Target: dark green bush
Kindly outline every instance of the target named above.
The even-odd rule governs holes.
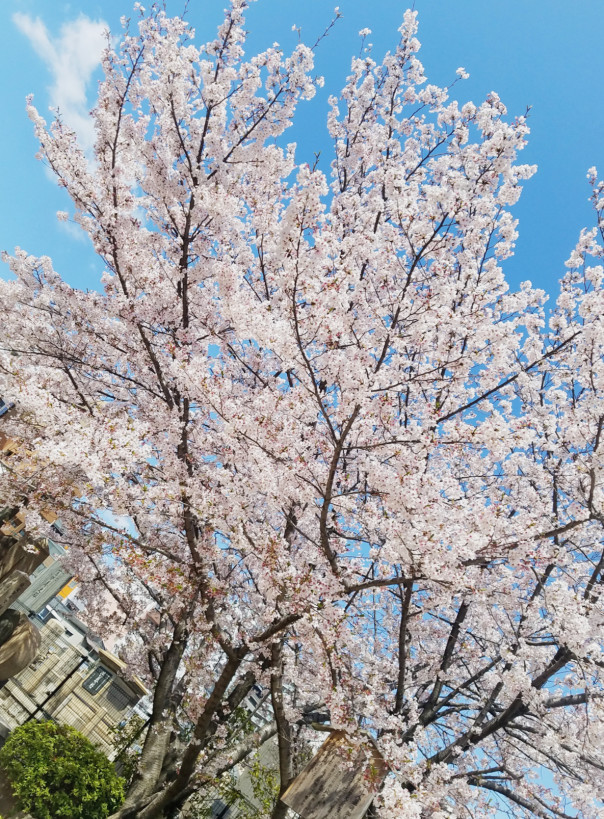
[[[0,753],[0,765],[6,773],[20,808],[31,813],[37,819],[104,819],[121,805],[124,797],[124,780],[118,777],[112,764],[89,740],[72,727],[48,721],[40,722],[32,721],[12,731]]]

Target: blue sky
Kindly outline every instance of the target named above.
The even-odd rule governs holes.
[[[505,268],[512,286],[527,278],[553,294],[581,227],[592,225],[586,171],[595,164],[604,172],[604,96],[601,89],[604,72],[604,1],[598,0],[414,0],[420,21],[421,56],[431,82],[449,85],[460,65],[470,71],[470,79],[454,88],[461,101],[481,101],[490,90],[498,91],[512,116],[523,113],[531,105],[531,138],[522,160],[539,166],[538,174],[526,184],[524,193],[514,212],[520,221],[517,251]],[[85,236],[74,226],[56,221],[56,210],[70,210],[65,194],[53,183],[41,163],[34,159],[37,148],[24,108],[26,95],[33,92],[37,106],[46,115],[49,104],[59,102],[86,137],[85,112],[94,105],[97,74],[94,69],[101,31],[105,24],[118,33],[120,16],[130,14],[133,0],[1,0],[0,5],[0,60],[2,83],[0,222],[0,248],[11,252],[17,244],[33,254],[51,256],[58,271],[73,285],[96,288],[102,268]],[[331,150],[325,132],[328,96],[340,90],[349,68],[351,55],[359,50],[358,30],[369,26],[376,59],[394,45],[406,2],[397,0],[258,0],[248,12],[249,52],[279,41],[286,49],[294,47],[297,36],[291,29],[296,23],[306,41],[312,43],[331,19],[337,2],[343,15],[317,53],[317,67],[327,83],[313,101],[300,107],[301,118],[285,139],[298,141],[300,161],[312,161],[316,150],[322,151],[322,167],[327,170]],[[197,29],[199,42],[212,37],[227,0],[190,0],[188,16]],[[169,12],[181,12],[185,0],[166,0]]]
[[[531,105],[531,139],[522,161],[539,164],[539,174],[528,182],[515,214],[521,223],[516,256],[505,265],[512,285],[528,278],[554,295],[558,278],[581,227],[592,224],[585,173],[592,164],[604,167],[604,97],[601,90],[604,62],[601,34],[604,30],[604,3],[600,0],[581,0],[580,4],[559,0],[415,0],[420,20],[421,56],[431,82],[448,85],[460,65],[470,71],[470,79],[454,88],[459,99],[479,102],[491,89],[499,92],[511,115],[521,114]],[[98,74],[93,71],[102,27],[107,24],[118,33],[120,16],[131,12],[131,0],[82,0],[64,3],[45,0],[3,0],[0,7],[3,118],[0,125],[0,154],[2,161],[0,248],[10,251],[18,245],[33,253],[51,255],[58,271],[70,282],[82,287],[95,287],[102,268],[80,230],[56,221],[55,211],[69,209],[65,194],[51,181],[42,164],[34,159],[36,145],[24,108],[25,95],[33,92],[38,107],[45,115],[50,104],[58,102],[86,137],[86,111],[93,105]],[[328,95],[339,91],[347,72],[351,55],[359,50],[358,30],[369,26],[375,58],[394,45],[406,3],[393,0],[338,0],[342,17],[318,51],[317,68],[326,78],[325,88],[300,110],[301,118],[285,139],[298,141],[300,161],[312,160],[315,151],[322,150],[322,166],[327,169],[331,147],[324,133]],[[311,43],[330,21],[335,0],[258,0],[249,10],[250,52],[277,41],[287,49],[296,44],[292,24],[300,25],[304,39]],[[188,17],[197,29],[199,43],[213,35],[226,0],[190,0]],[[166,0],[169,12],[180,13],[185,0]]]

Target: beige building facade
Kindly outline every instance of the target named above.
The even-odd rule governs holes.
[[[75,644],[68,629],[56,619],[52,618],[40,628],[42,644],[35,660],[0,688],[0,732],[6,735],[14,728],[32,719],[52,719],[60,723],[71,725],[86,736],[111,758],[113,754],[113,729],[130,716],[134,708],[148,692],[142,682],[136,677],[125,679],[126,666],[118,657],[88,641],[84,635],[80,645]]]
[[[9,596],[0,602],[3,611],[8,607],[21,612],[27,626],[31,626],[40,644],[34,659],[27,666],[4,682],[0,681],[0,738],[31,719],[50,719],[75,727],[109,756],[113,756],[113,730],[132,713],[133,709],[148,692],[139,678],[126,676],[126,665],[89,632],[84,623],[65,609],[60,613],[61,605],[50,610],[47,605],[51,600],[65,598],[75,585],[72,575],[63,567],[61,558],[65,553],[64,547],[48,538],[32,540],[26,531],[24,514],[17,509],[0,509],[0,599],[3,588]],[[27,486],[26,468],[31,454],[25,445],[14,441],[0,432],[0,470],[15,474]],[[55,512],[49,510],[41,513],[60,536],[62,531]],[[0,418],[11,408],[0,397]],[[11,594],[16,587],[18,596]]]

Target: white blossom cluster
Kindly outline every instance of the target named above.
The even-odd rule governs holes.
[[[15,281],[1,281],[0,391],[19,406],[2,428],[32,444],[13,472],[0,475],[2,498],[35,511],[54,504],[71,535],[70,558],[100,627],[119,629],[130,668],[156,687],[157,722],[140,764],[150,772],[176,718],[193,727],[172,780],[160,789],[149,772],[139,819],[150,819],[210,770],[221,771],[221,746],[228,757],[230,692],[250,679],[271,692],[280,737],[307,733],[303,713],[313,705],[360,743],[375,741],[389,768],[375,801],[380,818],[494,816],[503,804],[515,815],[604,817],[603,552],[604,308],[603,272],[604,184],[589,170],[597,227],[584,231],[569,259],[556,306],[546,314],[544,294],[527,283],[513,293],[501,265],[514,251],[517,224],[509,210],[535,168],[516,162],[529,134],[525,118],[510,119],[497,94],[460,107],[444,89],[427,83],[418,53],[416,13],[406,11],[398,45],[382,62],[356,57],[342,93],[331,100],[328,127],[335,146],[330,172],[295,163],[295,146],[282,140],[300,102],[314,96],[313,50],[300,43],[289,56],[276,45],[249,59],[245,54],[244,0],[233,0],[215,41],[197,47],[184,21],[152,9],[103,60],[104,78],[95,110],[96,156],[91,164],[64,123],[47,125],[29,102],[40,151],[74,202],[71,217],[87,232],[105,266],[102,293],[76,290],[65,283],[49,261],[18,250],[9,260]],[[108,593],[117,601],[110,624],[105,613]],[[284,751],[281,778],[290,776]]]

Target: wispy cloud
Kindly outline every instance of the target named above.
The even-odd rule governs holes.
[[[58,221],[59,230],[61,231],[71,238],[77,241],[86,243],[88,240],[88,235],[80,226],[80,225],[72,221]]]
[[[51,74],[53,82],[49,89],[51,105],[59,109],[65,122],[76,131],[83,148],[90,149],[94,140],[94,128],[88,113],[89,107],[86,92],[93,73],[99,64],[106,42],[105,33],[108,27],[104,21],[91,19],[84,15],[63,24],[57,37],[52,37],[43,21],[38,17],[34,18],[27,14],[18,12],[13,15],[13,22],[28,39],[37,54],[46,64]]]

